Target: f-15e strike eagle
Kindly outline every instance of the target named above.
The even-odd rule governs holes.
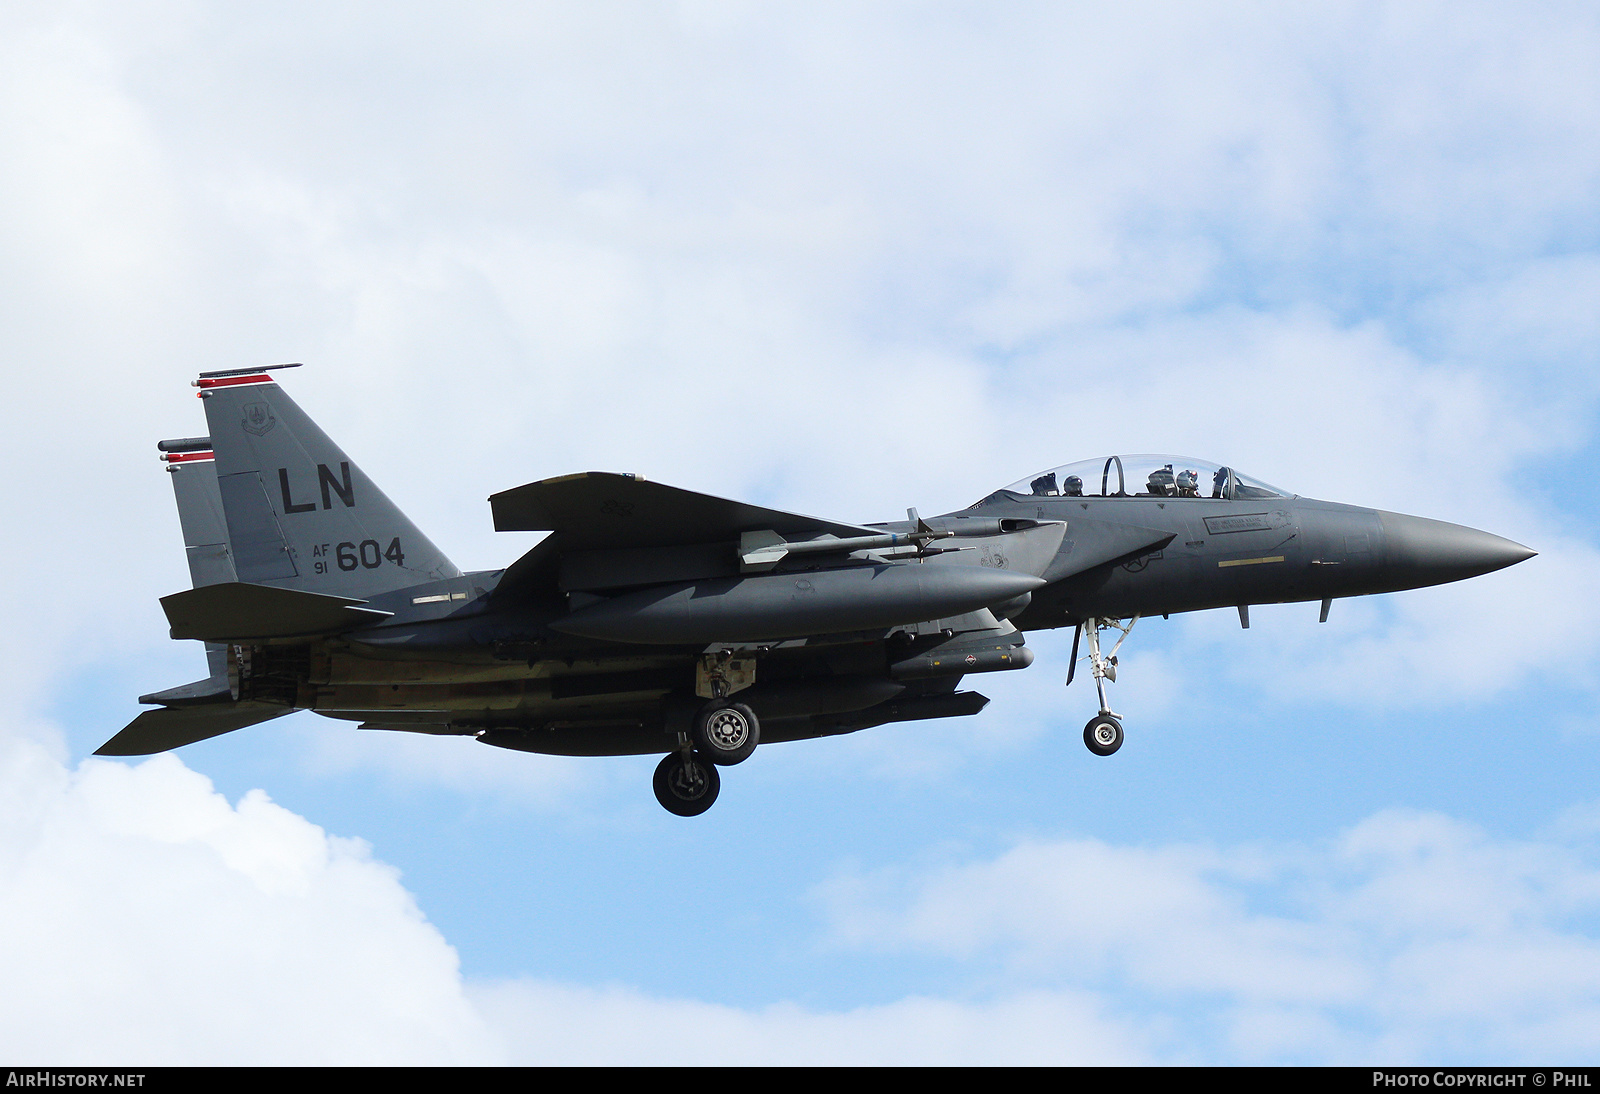
[[[157,753],[305,709],[370,728],[469,737],[502,748],[562,755],[664,754],[653,781],[660,804],[679,816],[702,814],[720,793],[719,767],[741,763],[762,743],[846,733],[896,721],[975,715],[989,700],[960,686],[966,676],[1028,667],[1027,630],[1073,626],[1086,646],[1101,708],[1083,732],[1090,751],[1108,756],[1122,745],[1123,725],[1107,704],[1105,682],[1116,678],[1116,648],[1101,650],[1102,631],[1127,632],[1139,617],[1233,606],[1247,627],[1249,604],[1320,600],[1325,621],[1332,599],[1442,584],[1503,568],[1535,554],[1514,542],[1456,524],[1297,497],[1220,465],[1175,456],[1114,456],[1056,468],[997,491],[959,513],[868,525],[821,519],[689,492],[625,474],[585,473],[537,481],[490,497],[496,530],[551,533],[503,571],[461,572],[280,389],[269,368],[202,373],[198,379],[210,436],[159,442],[176,494],[194,588],[162,598],[172,637],[206,643],[208,678],[139,699],[153,705],[97,751],[116,756]]]

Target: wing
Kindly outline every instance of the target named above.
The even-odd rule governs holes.
[[[574,550],[676,546],[735,540],[745,531],[768,529],[786,536],[830,534],[843,537],[879,534],[883,530],[779,511],[650,482],[633,475],[591,472],[542,480],[493,495],[490,499],[497,531],[552,531],[560,533],[564,547]]]

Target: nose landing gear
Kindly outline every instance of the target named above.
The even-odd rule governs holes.
[[[1072,663],[1066,683],[1070,685],[1075,674],[1079,638],[1087,634],[1092,675],[1095,679],[1100,706],[1099,714],[1088,722],[1083,735],[1086,746],[1097,756],[1110,756],[1122,746],[1125,734],[1119,716],[1109,709],[1104,683],[1116,680],[1117,652],[1138,620],[1137,614],[1126,621],[1100,617],[1089,617],[1080,624],[1074,639]],[[1122,632],[1108,655],[1102,655],[1098,633],[1103,629],[1115,629]]]

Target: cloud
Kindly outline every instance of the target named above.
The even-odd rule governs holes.
[[[591,989],[531,981],[511,981],[475,987],[469,992],[506,1046],[510,1062],[521,1064],[657,1066],[762,1065],[798,1066],[923,1065],[1121,1065],[1149,1062],[1140,1030],[1105,1013],[1103,1003],[1091,993],[1067,991],[1027,992],[989,1003],[919,997],[837,1013],[820,1013],[787,1003],[755,1010],[650,996],[624,989]]]
[[[336,838],[253,790],[232,806],[171,754],[134,766],[91,760],[70,771],[25,740],[5,734],[0,739],[0,979],[8,985],[0,1004],[0,1050],[12,1058],[75,1065],[454,1063],[492,1059],[491,1042],[462,992],[455,952],[423,917],[393,868],[374,861],[361,841]]]
[[[479,799],[487,795],[515,808],[568,806],[576,795],[607,775],[604,766],[587,759],[514,752],[485,746],[468,736],[436,736],[403,732],[357,731],[354,723],[329,723],[321,719],[299,714],[300,724],[294,727],[305,767],[319,777],[370,769],[382,771],[401,784],[447,787]]]
[[[1383,811],[1321,843],[1118,845],[1099,840],[1022,840],[992,858],[841,873],[819,889],[829,926],[817,945],[866,955],[937,956],[954,991],[822,1011],[786,1001],[742,1007],[715,1001],[715,985],[696,985],[677,999],[627,987],[584,987],[527,977],[463,982],[453,950],[421,914],[393,869],[253,791],[232,806],[173,756],[131,766],[90,759],[73,772],[18,736],[0,743],[0,975],[10,987],[0,1009],[0,1049],[53,1064],[898,1064],[1245,1062],[1588,1059],[1600,1046],[1600,870],[1590,808],[1577,809],[1539,840],[1507,840],[1440,814]]]
[[[747,1010],[691,998],[661,998],[623,987],[594,989],[526,978],[463,984],[455,952],[422,915],[393,868],[374,860],[362,841],[336,838],[253,790],[232,806],[174,755],[132,765],[90,759],[72,771],[22,737],[0,734],[0,978],[8,985],[0,1006],[0,1052],[56,1065],[421,1064],[993,1063],[1134,1062],[1144,1059],[1141,1035],[1104,1013],[1092,992],[1025,992],[991,1003],[920,997],[843,1012],[821,1013],[788,1003]]]
[[[1326,1062],[1588,1058],[1600,1047],[1600,875],[1591,806],[1574,810],[1541,839],[1509,840],[1439,814],[1384,810],[1321,843],[1117,845],[1094,839],[1024,839],[993,857],[840,873],[819,889],[828,928],[809,944],[884,960],[936,958],[945,969],[943,993],[820,1010],[785,1001],[739,1006],[717,1001],[715,984],[694,984],[677,996],[520,977],[463,982],[454,950],[426,920],[392,868],[251,790],[233,806],[171,755],[132,766],[90,759],[72,771],[23,738],[0,739],[0,972],[9,988],[0,1006],[0,1047],[17,1057],[69,1064],[508,1063],[550,1064]]]
[[[301,10],[289,35],[276,20],[172,6],[157,25],[90,4],[69,17],[14,16],[0,131],[19,153],[2,168],[14,352],[33,366],[7,378],[9,436],[51,454],[53,472],[11,486],[46,527],[115,524],[131,552],[167,563],[130,576],[99,564],[105,546],[88,534],[53,545],[50,580],[22,594],[51,651],[92,611],[88,640],[110,650],[139,641],[181,566],[163,482],[130,454],[199,427],[177,384],[195,367],[305,358],[294,392],[463,566],[499,567],[523,544],[490,533],[484,496],[539,476],[601,466],[853,521],[957,507],[1031,470],[1104,451],[1192,451],[1308,493],[1505,528],[1528,527],[1524,468],[1586,437],[1593,319],[1574,306],[1593,262],[1546,255],[1550,218],[1586,216],[1597,175],[1593,102],[1552,90],[1591,81],[1594,19],[1472,9],[1471,32],[1451,5],[1275,13],[1153,4],[1108,13],[1038,6],[1003,15],[946,5],[931,12],[677,8],[634,21],[558,6],[533,15],[500,8],[437,23],[415,9],[372,21]],[[102,485],[99,520],[87,522],[62,482]],[[1528,387],[1512,369],[1532,360],[1577,384]]]
[[[1600,1047],[1600,1027],[1583,1020],[1600,1014],[1600,868],[1592,841],[1500,839],[1446,816],[1389,809],[1320,844],[1115,846],[1095,839],[1023,841],[997,856],[918,871],[897,869],[842,874],[821,890],[839,947],[934,953],[977,970],[1002,962],[1009,986],[1093,988],[1115,1013],[1134,1009],[1183,1031],[1180,1052],[1222,1037],[1209,1062],[1358,1062],[1371,1059],[1484,1061],[1591,1058]]]
[[[918,997],[840,1013],[819,1013],[786,1002],[752,1010],[686,998],[660,998],[623,987],[596,989],[523,978],[463,985],[455,952],[422,915],[393,868],[374,860],[362,842],[334,837],[253,790],[232,806],[200,775],[169,754],[133,766],[91,759],[70,771],[32,742],[0,735],[0,981],[0,1052],[55,1065],[597,1064],[1134,1062],[1143,1059],[1139,1035],[1103,1014],[1092,993],[1025,993],[990,1004]]]

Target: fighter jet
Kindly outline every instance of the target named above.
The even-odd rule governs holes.
[[[1249,604],[1319,600],[1325,622],[1332,599],[1433,585],[1498,570],[1535,554],[1517,543],[1455,524],[1296,497],[1225,466],[1174,456],[1113,456],[1032,475],[954,514],[867,525],[816,518],[655,484],[638,475],[589,472],[532,482],[489,498],[496,530],[550,533],[504,570],[464,572],[457,568],[296,405],[271,376],[284,365],[199,374],[209,435],[158,442],[177,500],[194,588],[161,598],[173,638],[206,643],[208,678],[139,698],[152,706],[96,752],[103,756],[159,753],[305,709],[366,728],[469,737],[500,748],[561,755],[663,754],[652,784],[662,806],[681,817],[702,814],[719,796],[720,768],[744,762],[760,744],[846,733],[897,721],[976,715],[989,699],[960,686],[966,676],[1029,667],[1025,631],[1075,626],[1070,685],[1084,638],[1101,708],[1083,732],[1092,753],[1112,755],[1125,738],[1120,718],[1106,703],[1122,640],[1139,617],[1233,606],[1247,627]],[[1122,632],[1108,653],[1099,641],[1105,630]]]

